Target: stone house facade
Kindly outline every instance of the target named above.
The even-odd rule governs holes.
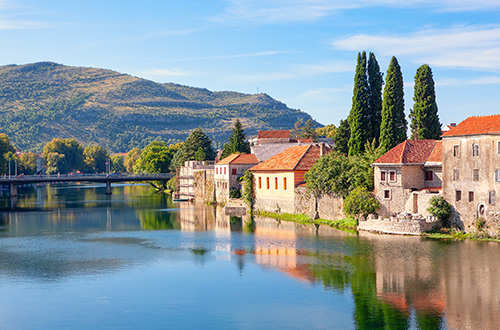
[[[226,203],[229,199],[229,193],[231,188],[241,189],[241,185],[239,180],[246,170],[259,163],[257,157],[253,154],[232,154],[215,164],[215,171],[214,175],[216,198],[217,203]]]
[[[486,221],[486,227],[491,234],[498,234],[499,229],[497,223],[500,219],[500,202],[495,201],[500,193],[500,115],[470,117],[443,134],[443,164],[444,182],[443,189],[444,197],[454,208],[452,222],[459,227],[467,231],[475,231],[475,222],[479,217]]]
[[[254,175],[255,208],[264,211],[274,212],[295,213],[296,209],[296,188],[304,182],[304,175],[314,164],[321,156],[327,154],[331,149],[323,143],[317,144],[303,145],[290,148],[263,162],[249,169]]]
[[[427,208],[429,199],[442,191],[442,146],[441,141],[431,140],[407,140],[390,150],[375,161],[372,165],[374,169],[374,195],[380,203],[379,217],[387,217],[402,213],[408,213],[428,215]]]
[[[195,171],[200,170],[209,170],[214,168],[213,161],[211,165],[209,162],[191,161],[186,161],[184,165],[185,166],[181,166],[178,172],[178,190],[177,194],[178,198],[182,198],[191,199],[195,197],[195,192],[194,177]]]

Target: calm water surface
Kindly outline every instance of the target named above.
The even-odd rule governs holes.
[[[306,226],[266,219],[257,219],[252,225],[243,218],[225,215],[223,209],[173,202],[168,196],[155,194],[149,186],[113,186],[113,195],[105,196],[105,187],[94,185],[20,187],[18,200],[0,197],[0,329],[330,329],[498,329],[500,324],[500,243],[434,241],[422,238],[348,233],[324,227]]]

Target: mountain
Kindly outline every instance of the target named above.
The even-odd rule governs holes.
[[[308,114],[290,108],[265,94],[246,94],[234,92],[212,92],[206,89],[184,86],[172,83],[162,84],[105,69],[71,67],[49,62],[42,62],[33,64],[0,66],[0,133],[6,133],[17,148],[23,151],[40,151],[46,143],[55,138],[74,138],[83,145],[98,144],[113,152],[126,152],[134,147],[143,147],[155,139],[173,143],[184,141],[192,129],[200,127],[219,145],[227,141],[235,119],[239,118],[243,125],[247,136],[256,135],[257,130],[278,129],[291,129],[299,118],[306,120],[310,118]]]

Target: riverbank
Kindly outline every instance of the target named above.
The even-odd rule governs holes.
[[[357,231],[358,221],[350,216],[340,220],[314,219],[311,218],[306,215],[302,214],[278,213],[269,212],[261,211],[255,211],[254,215],[259,216],[272,218],[281,221],[290,221],[306,225],[312,224],[319,225],[327,225],[334,228],[344,230]]]

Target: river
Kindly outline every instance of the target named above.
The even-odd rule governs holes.
[[[251,225],[246,218],[224,215],[224,209],[186,203],[173,203],[168,195],[156,194],[148,185],[114,185],[112,196],[106,195],[104,185],[76,184],[19,188],[17,201],[0,195],[0,329],[498,329],[500,324],[500,243],[442,241],[416,237],[380,235],[340,231],[324,226],[318,227],[258,218]]]

